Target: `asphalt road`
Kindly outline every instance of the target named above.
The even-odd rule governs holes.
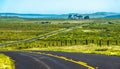
[[[112,56],[98,55],[94,54],[90,54],[74,53],[70,53],[58,52],[42,51],[33,51],[36,52],[40,52],[44,54],[31,53],[27,52],[5,52],[3,53],[9,56],[14,60],[15,60],[15,65],[16,69],[90,69],[90,67],[92,67],[91,69],[120,69],[120,57]],[[68,59],[64,60],[64,57]],[[55,57],[53,56],[57,56],[56,55],[60,57]],[[81,64],[76,63],[78,62]]]

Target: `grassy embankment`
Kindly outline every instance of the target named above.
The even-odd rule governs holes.
[[[81,53],[85,53],[98,54],[106,55],[111,56],[120,56],[120,46],[102,46],[102,47],[94,45],[87,45],[89,46],[84,45],[80,46],[81,45],[78,45],[74,46],[70,46],[58,47],[54,47],[40,48],[36,48],[24,49],[27,50],[36,50],[49,51],[54,51],[58,52],[56,51],[63,52],[72,52]]]
[[[14,61],[7,56],[3,54],[0,53],[0,69],[15,69],[14,65]]]

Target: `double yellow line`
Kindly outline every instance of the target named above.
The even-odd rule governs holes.
[[[52,54],[48,54],[40,52],[32,52],[34,53],[44,55],[53,57],[65,60],[76,64],[81,65],[88,68],[89,69],[97,69],[99,68],[95,68],[91,66],[86,63],[81,61],[77,61],[67,58],[63,56],[54,55]]]

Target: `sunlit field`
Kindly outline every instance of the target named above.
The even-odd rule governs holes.
[[[54,35],[47,37],[45,36],[44,38],[35,40],[36,41],[28,42],[22,42],[18,44],[14,44],[2,46],[1,47],[2,50],[41,50],[59,51],[70,52],[75,52],[90,53],[103,54],[110,55],[114,55],[119,56],[119,52],[118,54],[120,43],[120,28],[119,30],[120,24],[120,19],[94,19],[82,20],[84,19],[78,20],[60,19],[34,19],[16,18],[1,18],[0,24],[0,41],[1,45],[10,42],[19,42],[19,41],[28,39],[37,38],[42,35],[55,31],[62,29],[65,29],[69,31],[61,32],[60,32]],[[79,28],[72,29],[77,26]],[[69,30],[70,29],[72,30]]]
[[[0,69],[15,69],[14,65],[14,61],[9,58],[9,57],[5,55],[0,53]]]
[[[25,49],[23,50],[28,50],[28,51],[32,50],[36,50],[47,51],[51,51],[64,52],[69,52],[80,53],[84,53],[97,54],[105,55],[112,56],[120,56],[120,46],[102,46],[102,47],[94,45],[77,45],[73,46],[66,46],[58,47],[54,47],[40,48],[33,48]]]

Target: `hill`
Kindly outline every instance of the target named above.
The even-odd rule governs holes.
[[[0,16],[15,17],[16,16],[16,17],[22,17],[22,18],[55,18],[58,19],[58,18],[64,18],[64,19],[68,18],[68,16],[69,14],[19,14],[19,13],[0,13]],[[114,12],[95,12],[95,13],[91,13],[91,14],[80,14],[80,13],[72,13],[72,14],[79,14],[83,16],[89,15],[90,16],[90,18],[105,18],[105,17],[113,17],[114,18],[115,17],[115,18],[119,16],[116,16],[116,15],[120,15],[120,13],[114,13]],[[71,13],[70,13],[71,14]]]
[[[120,15],[112,15],[111,16],[107,16],[104,18],[120,18]]]

